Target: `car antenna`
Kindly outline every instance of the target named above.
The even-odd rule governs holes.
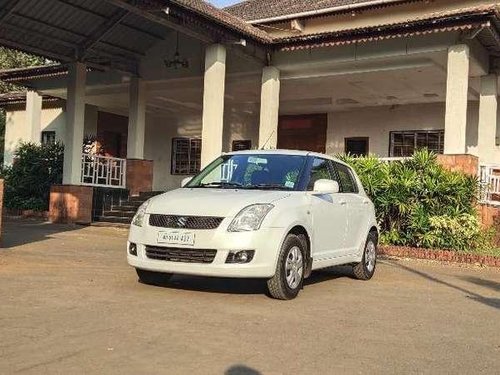
[[[272,137],[276,131],[277,130],[273,130],[269,136],[266,141],[259,149],[260,150],[264,150],[266,146],[269,142]]]

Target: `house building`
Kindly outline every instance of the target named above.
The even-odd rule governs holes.
[[[479,165],[500,165],[500,140],[498,128],[498,72],[500,52],[500,21],[497,1],[405,0],[249,0],[221,10],[199,0],[85,0],[48,0],[43,2],[7,0],[0,7],[0,44],[44,56],[59,63],[46,66],[0,72],[0,79],[28,87],[27,94],[0,97],[0,103],[7,112],[5,163],[11,163],[14,150],[20,141],[49,142],[60,139],[65,145],[64,185],[54,188],[52,209],[70,220],[89,222],[88,206],[96,187],[125,188],[133,194],[148,190],[161,191],[177,188],[184,177],[193,174],[224,151],[249,148],[290,148],[332,153],[373,154],[383,157],[406,157],[422,146],[444,155],[440,158],[448,167],[477,173]],[[84,139],[95,139],[100,151],[96,156],[81,155]]]

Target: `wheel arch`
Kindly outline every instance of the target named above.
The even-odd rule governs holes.
[[[309,233],[303,225],[297,224],[292,227],[289,230],[286,235],[292,234],[297,235],[302,235],[305,237],[306,241],[306,268],[304,274],[304,278],[306,278],[310,276],[312,269],[312,264],[311,247],[312,249],[311,237]]]

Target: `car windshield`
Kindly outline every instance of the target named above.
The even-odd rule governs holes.
[[[237,154],[233,155],[225,155],[220,157],[203,170],[186,185],[187,188],[218,188],[223,189],[228,188],[251,189],[274,190],[296,190],[298,185],[299,180],[306,161],[306,157],[298,155],[266,154]]]

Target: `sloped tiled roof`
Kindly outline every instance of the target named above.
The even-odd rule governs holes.
[[[309,0],[247,0],[225,8],[224,10],[249,22],[260,20],[265,20],[271,18],[281,17],[285,18],[290,15],[297,14],[323,11],[332,8],[336,8],[350,6],[381,6],[381,1],[373,0],[317,0],[313,1]],[[409,2],[402,0],[387,0],[385,5],[392,3],[396,3]]]
[[[241,18],[228,12],[223,9],[220,9],[204,1],[196,0],[172,0],[172,2],[184,8],[192,11],[203,17],[221,24],[225,27],[254,38],[261,42],[270,42],[271,38],[267,33],[253,26],[246,22]]]

